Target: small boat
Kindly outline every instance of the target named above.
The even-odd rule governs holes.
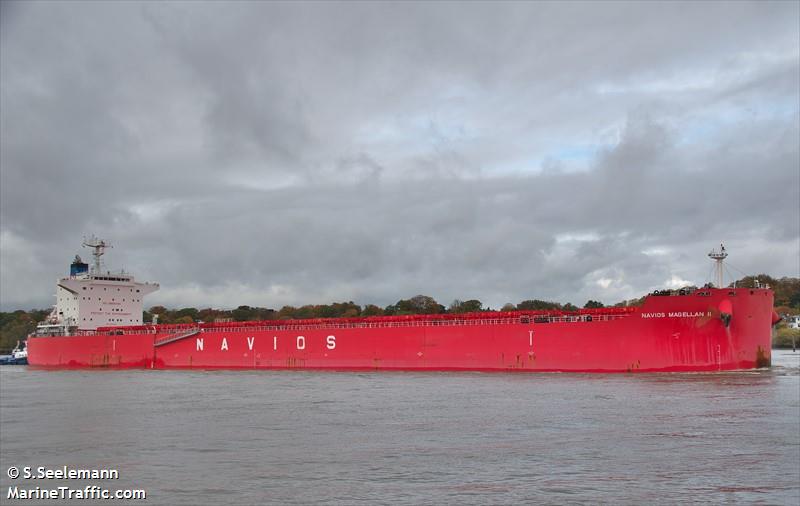
[[[0,365],[28,365],[28,360],[27,341],[23,341],[22,344],[18,340],[16,347],[12,351],[10,355],[0,355]]]

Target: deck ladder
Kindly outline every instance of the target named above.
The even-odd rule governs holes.
[[[157,347],[162,346],[173,342],[191,337],[200,333],[201,331],[199,327],[194,328],[186,329],[180,332],[166,335],[156,339],[153,346]]]

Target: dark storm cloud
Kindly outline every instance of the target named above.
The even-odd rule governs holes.
[[[447,303],[454,298],[478,298],[494,306],[533,297],[583,303],[588,297],[613,302],[663,285],[707,281],[708,261],[702,256],[722,239],[728,243],[733,265],[749,273],[800,276],[800,149],[800,40],[797,3],[398,3],[2,3],[0,14],[0,213],[3,309],[49,304],[53,279],[62,273],[84,234],[96,233],[116,244],[107,261],[163,285],[150,304],[227,306],[317,303],[340,299],[386,304],[422,292]]]

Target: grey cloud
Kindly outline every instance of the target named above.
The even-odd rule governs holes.
[[[83,234],[97,233],[117,244],[108,261],[163,285],[150,301],[181,305],[296,304],[345,299],[386,304],[417,293],[429,293],[445,304],[454,298],[479,298],[493,306],[534,296],[583,303],[588,297],[611,302],[660,286],[674,276],[700,283],[707,273],[706,250],[721,240],[730,242],[733,263],[750,272],[800,276],[799,52],[796,3],[433,3],[196,4],[182,3],[65,3],[3,4],[0,64],[0,213],[1,307],[44,306]]]

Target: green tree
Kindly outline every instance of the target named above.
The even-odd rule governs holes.
[[[267,308],[258,307],[260,308],[255,308],[255,318],[262,321],[267,320],[271,320],[276,319],[277,312],[273,309]]]
[[[278,312],[278,319],[284,320],[287,319],[293,319],[296,309],[294,306],[284,305]]]
[[[383,309],[378,306],[371,304],[367,304],[362,311],[361,315],[366,317],[369,316],[380,316],[384,314]]]
[[[560,309],[560,304],[555,302],[534,299],[532,300],[525,300],[520,302],[517,306],[517,310],[549,310]]]
[[[251,321],[253,318],[256,312],[251,306],[244,305],[239,306],[231,312],[232,318],[236,321]]]
[[[473,299],[467,301],[463,301],[456,299],[451,304],[449,310],[450,313],[457,313],[478,312],[483,311],[483,307],[482,303],[478,300]]]
[[[314,318],[316,315],[315,307],[312,305],[305,305],[296,309],[293,315],[293,318],[298,319],[305,319]]]
[[[29,334],[35,330],[38,321],[44,318],[50,311],[40,310],[32,310],[29,312],[22,310],[18,310],[11,313],[0,313],[0,349],[4,352],[9,352],[17,343],[25,340]]]
[[[190,308],[186,307],[188,308],[183,308],[174,312],[174,316],[173,316],[176,321],[185,317],[189,318],[193,321],[199,319],[198,314],[198,310],[195,308]]]
[[[588,300],[586,304],[585,303],[584,308],[589,309],[597,308],[601,308],[605,307],[601,302],[592,300]]]
[[[800,308],[800,290],[797,290],[799,291],[791,295],[788,301],[787,305],[792,307],[795,308]]]
[[[226,311],[218,310],[210,308],[205,308],[198,311],[197,316],[197,320],[208,323],[212,323],[218,319],[232,318],[230,312]]]
[[[757,285],[763,288],[766,284],[774,291],[774,302],[775,306],[783,306],[791,308],[791,312],[800,312],[800,278],[783,277],[777,279],[762,273],[762,274],[746,276],[730,284],[729,287],[746,288],[755,288]]]
[[[361,307],[352,301],[346,302],[337,302],[333,303],[328,306],[329,310],[325,317],[358,317],[361,313]]]
[[[157,316],[157,322],[160,324],[169,324],[174,322],[173,311],[168,310],[165,306],[152,306],[148,311],[151,316],[151,320]]]
[[[443,313],[445,310],[444,306],[438,304],[434,298],[424,295],[417,295],[409,299],[398,301],[396,305],[397,309],[397,314],[436,314]]]

